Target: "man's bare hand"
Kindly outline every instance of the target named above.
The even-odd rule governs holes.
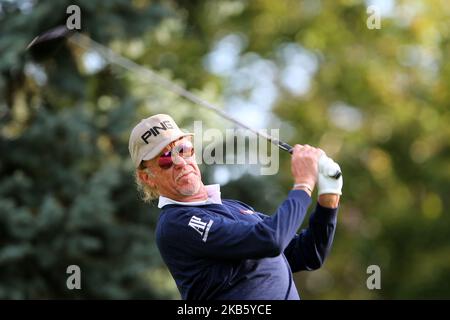
[[[310,186],[311,190],[313,190],[317,181],[318,173],[318,161],[321,155],[325,152],[319,148],[315,148],[308,145],[300,145],[296,144],[293,149],[291,161],[291,170],[294,180],[295,184],[306,184]]]

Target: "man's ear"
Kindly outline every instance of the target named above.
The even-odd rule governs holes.
[[[148,185],[153,188],[157,187],[156,186],[154,176],[148,169],[146,170],[139,170],[138,173],[139,179],[144,183]]]

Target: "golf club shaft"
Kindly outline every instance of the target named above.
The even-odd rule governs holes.
[[[68,38],[71,42],[87,50],[93,49],[105,59],[111,63],[119,65],[128,70],[137,74],[141,74],[146,79],[152,80],[165,88],[169,91],[181,96],[194,103],[212,111],[235,124],[252,132],[259,136],[264,138],[280,148],[281,149],[292,154],[293,150],[292,146],[262,131],[252,128],[231,116],[222,110],[210,103],[202,99],[180,86],[162,77],[150,69],[136,63],[114,52],[114,51],[103,45],[80,33],[75,33],[70,37]],[[337,180],[341,175],[341,171],[336,171],[331,177]]]
[[[144,79],[148,79],[154,81],[168,90],[194,103],[212,111],[235,124],[252,132],[261,137],[266,139],[283,150],[292,153],[292,146],[262,131],[252,128],[228,114],[212,104],[202,99],[180,86],[162,77],[150,69],[136,63],[116,53],[112,50],[105,46],[80,33],[75,33],[69,37],[68,36],[69,41],[87,50],[93,49],[98,53],[106,60],[111,63],[119,65],[128,70],[134,73],[142,75]]]

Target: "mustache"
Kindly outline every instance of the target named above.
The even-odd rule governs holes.
[[[176,176],[175,181],[177,181],[183,176],[187,174],[192,173],[196,174],[194,170],[186,170],[180,173]]]

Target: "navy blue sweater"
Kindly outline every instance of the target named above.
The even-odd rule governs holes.
[[[321,266],[331,247],[335,231],[338,210],[323,207],[318,204],[309,221],[309,228],[295,234],[301,225],[311,201],[307,193],[301,190],[291,190],[287,198],[280,206],[274,215],[269,216],[256,212],[246,204],[235,200],[223,200],[223,204],[212,204],[197,206],[167,205],[163,207],[157,226],[156,239],[159,250],[173,277],[183,299],[206,299],[261,300],[300,299],[293,280],[292,272],[317,269]]]

